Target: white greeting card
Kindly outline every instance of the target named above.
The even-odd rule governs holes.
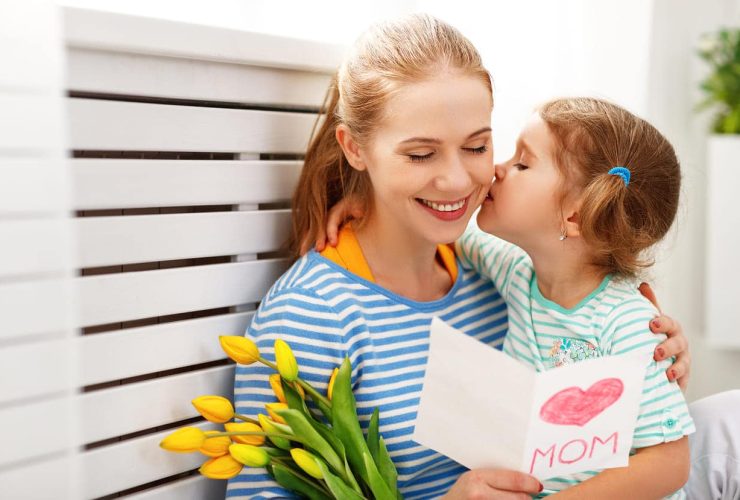
[[[469,468],[493,467],[520,470],[541,479],[588,470],[627,466],[639,406],[645,370],[649,360],[642,354],[598,358],[538,373],[503,353],[451,327],[436,317],[432,321],[429,356],[413,440],[448,456]]]

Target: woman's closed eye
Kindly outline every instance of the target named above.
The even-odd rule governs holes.
[[[484,144],[482,146],[474,148],[462,148],[466,151],[475,154],[483,154],[488,151],[488,146]]]
[[[422,162],[427,160],[431,158],[434,154],[434,152],[428,152],[430,153],[422,154],[407,154],[406,156],[413,162]]]

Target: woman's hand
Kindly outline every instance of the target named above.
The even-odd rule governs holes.
[[[543,485],[534,477],[524,473],[506,470],[494,469],[475,469],[462,474],[445,496],[443,500],[470,499],[482,499],[530,500],[532,496],[542,491]]]
[[[661,315],[650,322],[650,328],[653,333],[664,333],[669,337],[655,348],[654,358],[657,362],[676,355],[676,360],[666,371],[667,376],[670,381],[676,381],[682,390],[686,390],[688,384],[691,366],[691,358],[687,339],[683,333],[680,323],[665,315]],[[642,283],[639,288],[640,292],[661,311],[655,295],[648,283]]]

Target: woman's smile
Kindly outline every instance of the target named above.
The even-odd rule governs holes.
[[[467,210],[469,200],[471,195],[466,196],[468,197],[456,200],[438,200],[434,201],[421,198],[416,198],[416,200],[422,208],[432,215],[442,220],[456,220],[464,216]]]

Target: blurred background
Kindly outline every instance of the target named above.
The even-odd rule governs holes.
[[[146,343],[116,352],[116,344],[100,344],[109,357],[98,361],[101,376],[91,376],[92,337],[115,338],[110,332],[163,333],[151,325],[181,320],[182,325],[205,325],[209,318],[235,318],[229,328],[241,329],[260,297],[224,299],[196,312],[198,301],[149,311],[143,286],[108,296],[130,305],[130,311],[104,302],[86,302],[86,296],[101,297],[120,284],[102,281],[116,262],[118,273],[161,273],[167,267],[245,265],[273,257],[268,247],[239,246],[180,255],[164,249],[146,258],[90,257],[98,248],[77,233],[76,222],[105,217],[159,216],[166,226],[187,211],[191,224],[205,212],[256,211],[267,217],[284,217],[286,210],[283,193],[267,204],[264,198],[157,202],[105,202],[111,181],[85,184],[95,202],[81,201],[78,174],[94,178],[108,163],[84,173],[81,159],[189,159],[211,169],[214,160],[300,162],[300,147],[271,145],[263,152],[239,146],[155,146],[170,156],[153,156],[144,136],[135,156],[114,142],[90,146],[79,138],[107,139],[101,114],[101,130],[96,132],[96,102],[103,100],[230,107],[238,97],[222,98],[242,83],[207,79],[242,66],[278,67],[297,82],[290,101],[252,106],[256,110],[313,113],[329,75],[346,47],[373,21],[415,11],[428,12],[454,25],[477,46],[495,82],[495,105],[493,119],[496,160],[510,156],[517,133],[537,103],[557,95],[591,95],[613,100],[652,122],[672,140],[683,166],[682,206],[675,227],[658,251],[649,277],[664,311],[681,322],[691,344],[692,370],[687,399],[694,400],[720,391],[740,388],[740,205],[736,202],[740,179],[740,0],[535,0],[475,2],[471,0],[323,1],[214,0],[207,2],[176,0],[5,0],[0,7],[0,221],[0,442],[0,491],[25,491],[30,477],[48,477],[45,489],[12,498],[110,498],[135,494],[143,498],[220,497],[218,490],[200,490],[190,463],[147,475],[129,463],[115,473],[131,479],[113,486],[102,471],[94,486],[72,480],[109,456],[142,458],[138,451],[126,456],[123,445],[156,443],[158,432],[194,419],[192,408],[145,419],[132,426],[85,433],[87,423],[75,398],[81,394],[85,402],[115,389],[152,387],[159,378],[218,373],[218,383],[227,388],[231,378],[218,353],[212,324],[197,356],[156,368],[156,358],[144,363]],[[192,75],[193,85],[214,90],[186,98],[125,97],[135,91],[113,90],[118,70],[124,81],[128,67],[151,68],[152,89],[176,61],[186,61],[172,71]],[[123,58],[128,66],[97,66],[106,51],[146,55],[146,64]],[[42,444],[29,448],[20,428],[42,429],[52,414],[61,433],[49,429],[34,436]],[[251,47],[240,47],[235,32],[259,33]],[[74,86],[106,80],[106,95]],[[94,240],[109,245],[123,234],[96,232]],[[727,61],[706,62],[700,53],[722,52]],[[696,106],[708,96],[717,105],[700,113]],[[84,451],[82,463],[65,459],[81,446]],[[110,368],[117,362],[138,366],[128,371]],[[710,38],[724,28],[730,30],[729,39]],[[715,112],[724,109],[729,115],[720,123]],[[54,491],[54,480],[62,481],[68,488]],[[88,10],[102,11],[106,16],[87,16]],[[92,67],[112,69],[93,76]],[[131,392],[132,401],[141,400],[143,392]],[[266,71],[254,77],[273,81]],[[180,188],[176,179],[170,182],[172,192]],[[99,416],[114,422],[116,413]],[[202,208],[173,209],[177,204]],[[123,142],[135,135],[118,134]],[[94,405],[111,406],[101,398]]]

